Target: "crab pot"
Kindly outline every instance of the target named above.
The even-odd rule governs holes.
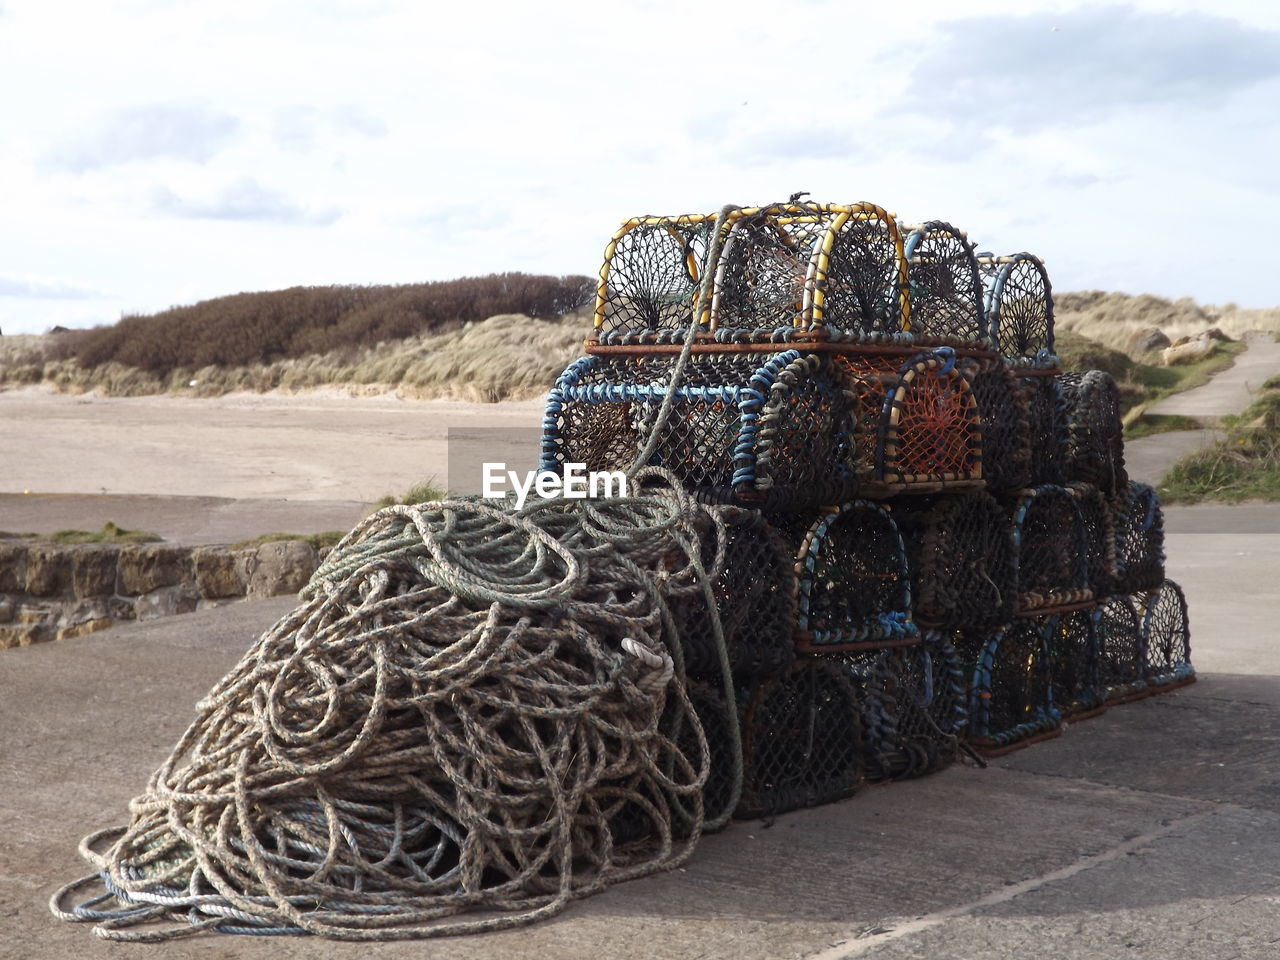
[[[1115,513],[1112,503],[1097,487],[1082,483],[1073,483],[1069,488],[1076,500],[1085,528],[1087,540],[1088,583],[1095,597],[1103,597],[1118,590]]]
[[[1099,666],[1099,683],[1106,701],[1123,700],[1146,689],[1141,618],[1132,600],[1126,595],[1113,595],[1100,603],[1097,609],[1096,625]]]
[[[1053,701],[1065,717],[1069,717],[1094,710],[1104,702],[1104,691],[1101,683],[1096,616],[1094,609],[1081,609],[1049,617],[1045,626],[1048,642]]]
[[[691,324],[706,325],[702,317],[694,318],[699,291],[715,231],[716,215],[692,215],[673,217],[643,217],[626,221],[607,245],[598,285],[594,319],[594,335],[605,343],[639,342],[669,332],[687,331]]]
[[[974,251],[965,234],[943,221],[931,221],[911,229],[904,240],[904,252],[907,264],[911,305],[911,325],[913,332],[931,342],[954,343],[978,343],[987,341],[988,331],[984,310],[982,281]]]
[[[1130,481],[1116,518],[1116,564],[1119,581],[1118,592],[1135,593],[1157,589],[1164,580],[1164,526],[1162,509],[1154,489],[1148,485]]]
[[[802,650],[827,652],[862,648],[874,645],[912,643],[918,639],[918,630],[911,621],[911,591],[903,542],[892,517],[883,507],[868,501],[853,501],[818,517],[801,538],[796,554],[794,582],[797,590],[796,647]]]
[[[883,681],[875,699],[884,715],[878,730],[876,761],[869,765],[869,774],[876,779],[901,779],[930,773],[948,765],[955,759],[960,736],[967,722],[964,669],[958,653],[944,634],[930,630],[918,646],[882,651],[876,673]]]
[[[721,338],[823,328],[857,339],[894,342],[907,339],[909,306],[902,238],[892,216],[873,204],[838,205],[787,203],[735,213],[717,260],[709,326]]]
[[[1020,612],[1044,610],[1086,602],[1093,596],[1088,577],[1088,537],[1080,509],[1074,496],[1066,488],[1046,485],[1026,492],[1013,503],[1012,512],[1018,555],[1018,603]]]
[[[742,797],[736,814],[743,818],[774,815],[786,811],[831,802],[853,794],[863,776],[861,704],[855,682],[839,664],[820,658],[808,658],[797,661],[788,673],[757,683],[743,702],[742,720],[744,775]]]
[[[732,677],[741,682],[786,671],[794,658],[792,635],[796,618],[794,552],[758,511],[728,507],[719,509],[726,525],[722,564],[711,584]],[[671,610],[687,676],[718,683],[723,675],[721,655],[712,619],[701,591],[673,599]],[[704,536],[702,561],[708,570],[713,569],[717,548],[714,528]]]
[[[1028,252],[1010,256],[978,258],[986,285],[986,314],[991,337],[996,343],[1001,354],[1013,362],[1036,361],[1054,354],[1054,321],[1052,293],[1048,275],[1041,260]]]
[[[969,653],[974,664],[969,682],[968,728],[970,742],[980,749],[995,751],[1057,730],[1061,724],[1061,715],[1054,703],[1052,693],[1051,660],[1044,617],[1022,617],[1003,628],[987,631],[965,631],[965,644],[977,654]]]
[[[705,823],[718,825],[728,822],[738,799],[734,796],[734,762],[736,730],[736,718],[731,716],[723,692],[718,685],[693,682],[688,687],[689,696],[704,732],[710,755],[710,765],[708,777],[703,793]],[[687,756],[697,757],[697,740],[690,728],[680,741]]]
[[[905,542],[911,579],[914,618],[920,623],[936,627],[990,627],[1008,622],[1015,613],[1018,595],[1018,562],[1013,526],[1007,512],[984,491],[916,498],[901,498],[893,502],[893,514]]]
[[[1194,679],[1195,673],[1190,661],[1189,623],[1185,596],[1177,583],[1166,579],[1156,590],[1148,592],[1142,599],[1142,620],[1141,624],[1144,678],[1153,689],[1182,685]]]
[[[982,452],[982,474],[988,490],[994,493],[1010,493],[1033,485],[1031,438],[1026,396],[1010,369],[1001,361],[965,359],[964,363],[980,421]]]
[[[1024,376],[1020,380],[1027,420],[1030,457],[1030,486],[1046,484],[1062,485],[1065,481],[1065,470],[1068,447],[1068,428],[1065,402],[1057,378],[1050,376]]]
[[[591,356],[576,360],[557,381],[548,398],[543,424],[541,471],[560,475],[568,464],[584,464],[587,471],[623,471],[644,453],[646,464],[669,468],[684,486],[708,501],[792,508],[848,500],[855,486],[850,436],[855,399],[828,357],[789,350],[772,354],[719,353],[692,357],[675,394],[668,419],[659,426],[658,419],[675,359],[665,355]]]
[[[1068,424],[1068,445],[1065,471],[1068,481],[1079,481],[1091,484],[1110,497],[1124,490],[1128,482],[1124,464],[1124,443],[1122,433],[1120,392],[1113,378],[1103,371],[1093,370],[1082,373],[1064,373],[1060,377]]]
[[[856,447],[861,490],[867,495],[886,496],[915,489],[921,492],[954,487],[982,486],[982,431],[978,408],[969,381],[949,347],[913,356],[905,362],[892,356],[852,353],[835,356],[835,361],[849,376],[848,382],[858,401]]]

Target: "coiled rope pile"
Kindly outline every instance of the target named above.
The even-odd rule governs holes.
[[[721,519],[676,489],[656,494],[575,505],[543,500],[516,514],[473,500],[386,508],[355,529],[320,568],[304,594],[306,602],[267,632],[198,706],[199,716],[132,806],[130,826],[86,837],[81,850],[98,871],[55,895],[53,911],[66,920],[95,920],[100,937],[140,940],[164,938],[212,927],[225,932],[317,934],[359,940],[424,937],[499,929],[541,918],[608,884],[670,867],[687,858],[702,829],[702,790],[710,764],[707,744],[663,635],[670,627],[666,600],[704,589],[708,577],[701,554],[709,523],[725,543]],[[60,906],[72,891],[101,881],[121,909]],[[440,923],[468,910],[500,911],[489,917]],[[184,927],[134,929],[153,920],[184,921]]]
[[[212,929],[225,933],[316,934],[348,940],[418,939],[510,928],[554,915],[572,900],[614,883],[676,866],[690,855],[704,826],[703,795],[711,761],[706,737],[689,699],[668,601],[701,592],[721,654],[725,696],[734,717],[732,680],[711,584],[723,562],[727,527],[718,509],[697,503],[668,472],[644,467],[653,451],[646,448],[628,471],[634,496],[594,501],[535,501],[517,512],[477,499],[388,507],[365,520],[334,549],[303,592],[304,604],[271,628],[197,707],[198,716],[130,809],[131,824],[91,834],[79,848],[96,871],[57,890],[49,906],[60,919],[95,923],[95,935],[116,940],[159,941]],[[734,723],[731,796],[720,820],[728,820],[741,790],[741,738]],[[690,351],[690,335],[657,420],[666,421]],[[64,906],[86,889],[90,899]]]

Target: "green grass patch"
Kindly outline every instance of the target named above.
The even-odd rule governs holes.
[[[414,486],[401,497],[387,495],[376,501],[375,506],[379,509],[394,505],[409,505],[430,502],[444,499],[449,496],[447,489],[439,485],[434,475]]]
[[[34,533],[19,533],[4,531],[0,531],[0,539],[37,539],[39,535]]]
[[[70,529],[56,531],[48,539],[56,543],[67,545],[97,543],[138,543],[161,542],[163,538],[150,532],[125,529],[109,521],[98,531],[89,531]]]
[[[1223,419],[1227,436],[1210,447],[1185,457],[1173,466],[1159,486],[1159,495],[1167,503],[1191,503],[1207,500],[1234,502],[1250,499],[1280,500],[1280,388],[1273,387],[1263,394],[1240,416]]]
[[[346,534],[342,531],[333,530],[308,535],[280,532],[264,534],[260,536],[234,544],[230,549],[235,550],[253,549],[268,543],[290,541],[304,541],[310,544],[317,551],[335,546]]]
[[[1195,419],[1178,415],[1147,417],[1140,416],[1125,425],[1124,435],[1126,440],[1133,440],[1148,436],[1164,433],[1199,429],[1201,425]]]

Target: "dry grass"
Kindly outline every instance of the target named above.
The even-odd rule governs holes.
[[[1187,297],[1174,301],[1153,296],[1089,291],[1055,295],[1056,326],[1058,330],[1071,331],[1115,349],[1123,350],[1134,332],[1147,327],[1159,327],[1171,341],[1183,336],[1191,337],[1211,327],[1217,327],[1230,337],[1237,339],[1250,330],[1280,331],[1280,308],[1242,309],[1233,304],[1223,306],[1201,305]]]

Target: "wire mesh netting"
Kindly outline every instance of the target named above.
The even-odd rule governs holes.
[[[1053,484],[1060,485],[1065,482],[1065,464],[1068,441],[1068,428],[1065,404],[1057,378],[1050,376],[1027,376],[1019,379],[1025,403],[1029,437],[1031,485]]]
[[[641,334],[686,329],[695,322],[696,301],[715,227],[716,215],[690,215],[674,217],[643,217],[630,220],[621,227],[607,247],[600,275],[595,312],[596,334],[605,341],[618,334]]]
[[[1079,507],[1087,539],[1088,583],[1095,597],[1105,596],[1119,589],[1117,570],[1115,513],[1112,503],[1097,487],[1083,483],[1073,483],[1069,487]]]
[[[1066,717],[1095,709],[1103,702],[1104,692],[1101,681],[1096,611],[1090,609],[1080,609],[1049,618],[1046,625],[1049,652],[1053,702]]]
[[[1119,581],[1118,592],[1134,593],[1156,589],[1164,579],[1164,525],[1162,509],[1155,491],[1151,486],[1134,481],[1129,483],[1116,518],[1116,562]]]
[[[757,511],[726,507],[719,508],[728,525],[724,545],[717,544],[713,530],[704,537],[703,562],[707,570],[718,570],[711,584],[732,676],[738,683],[787,670],[794,657],[793,632],[796,621],[796,593],[793,550]],[[670,607],[688,676],[713,681],[723,676],[720,652],[711,613],[702,594],[677,598]],[[717,569],[717,548],[723,548],[723,557]]]
[[[1026,395],[1007,366],[998,360],[977,360],[969,358],[963,362],[977,409],[981,431],[982,473],[987,489],[994,493],[1009,493],[1033,485],[1031,438]]]
[[[944,347],[906,359],[890,356],[852,353],[835,356],[835,363],[847,373],[851,389],[858,399],[856,447],[859,473],[864,489],[889,494],[902,487],[920,485],[978,485],[982,475],[982,433],[978,408],[968,379],[957,365],[953,350]]]
[[[1124,466],[1124,444],[1122,432],[1120,392],[1113,378],[1104,371],[1092,370],[1082,373],[1063,373],[1060,378],[1062,391],[1067,410],[1068,432],[1068,449],[1065,468],[1068,481],[1081,481],[1096,486],[1110,497],[1125,489],[1128,479]]]
[[[972,651],[968,654],[974,665],[969,684],[969,719],[970,741],[981,747],[1000,748],[1060,727],[1061,715],[1053,702],[1050,657],[1046,633],[1047,617],[1019,617],[1007,626],[989,631],[963,631],[957,636],[956,649]]]
[[[744,777],[739,816],[768,816],[794,809],[830,802],[853,794],[863,776],[861,706],[857,685],[839,664],[818,657],[798,660],[790,671],[757,684],[744,701],[742,720]]]
[[[988,333],[984,309],[982,281],[974,251],[965,234],[943,221],[931,221],[910,229],[903,244],[907,262],[911,305],[911,324],[913,331],[931,341],[976,343],[986,341]]]
[[[977,492],[914,498],[900,498],[893,503],[893,513],[906,545],[912,587],[913,613],[918,622],[934,626],[957,627],[961,626],[984,627],[1007,623],[1015,612],[1018,595],[1018,561],[1012,521],[1007,513],[989,494]]]
[[[800,538],[797,553],[797,646],[803,650],[837,650],[868,643],[909,642],[919,634],[910,618],[911,593],[904,547],[893,519],[885,508],[867,501],[854,501],[818,518]]]
[[[1099,657],[1099,682],[1107,701],[1121,699],[1145,687],[1143,659],[1141,623],[1138,611],[1130,598],[1125,595],[1112,595],[1099,604],[1097,611],[1096,626]]]
[[[671,417],[658,424],[674,359],[665,355],[589,356],[574,362],[560,377],[548,398],[543,424],[541,471],[561,474],[566,464],[584,464],[587,471],[625,470],[652,440],[648,463],[670,469],[683,485],[716,500],[792,506],[839,502],[851,496],[855,486],[851,442],[854,399],[838,370],[823,356],[791,350],[772,354],[721,353],[694,357],[675,391]]]
[[[1018,602],[1020,610],[1041,610],[1084,602],[1093,597],[1088,578],[1088,538],[1079,506],[1070,491],[1062,487],[1044,485],[1030,490],[1013,502],[1011,512],[1018,552]]]
[[[1042,262],[1032,254],[1021,253],[1011,256],[978,258],[986,283],[986,314],[991,335],[1002,355],[1014,361],[1033,360],[1054,352],[1054,324],[1051,286]]]
[[[1142,624],[1143,674],[1148,683],[1154,687],[1178,684],[1194,677],[1194,671],[1190,662],[1190,646],[1189,623],[1185,596],[1179,585],[1171,580],[1165,580],[1159,587],[1142,598]]]

